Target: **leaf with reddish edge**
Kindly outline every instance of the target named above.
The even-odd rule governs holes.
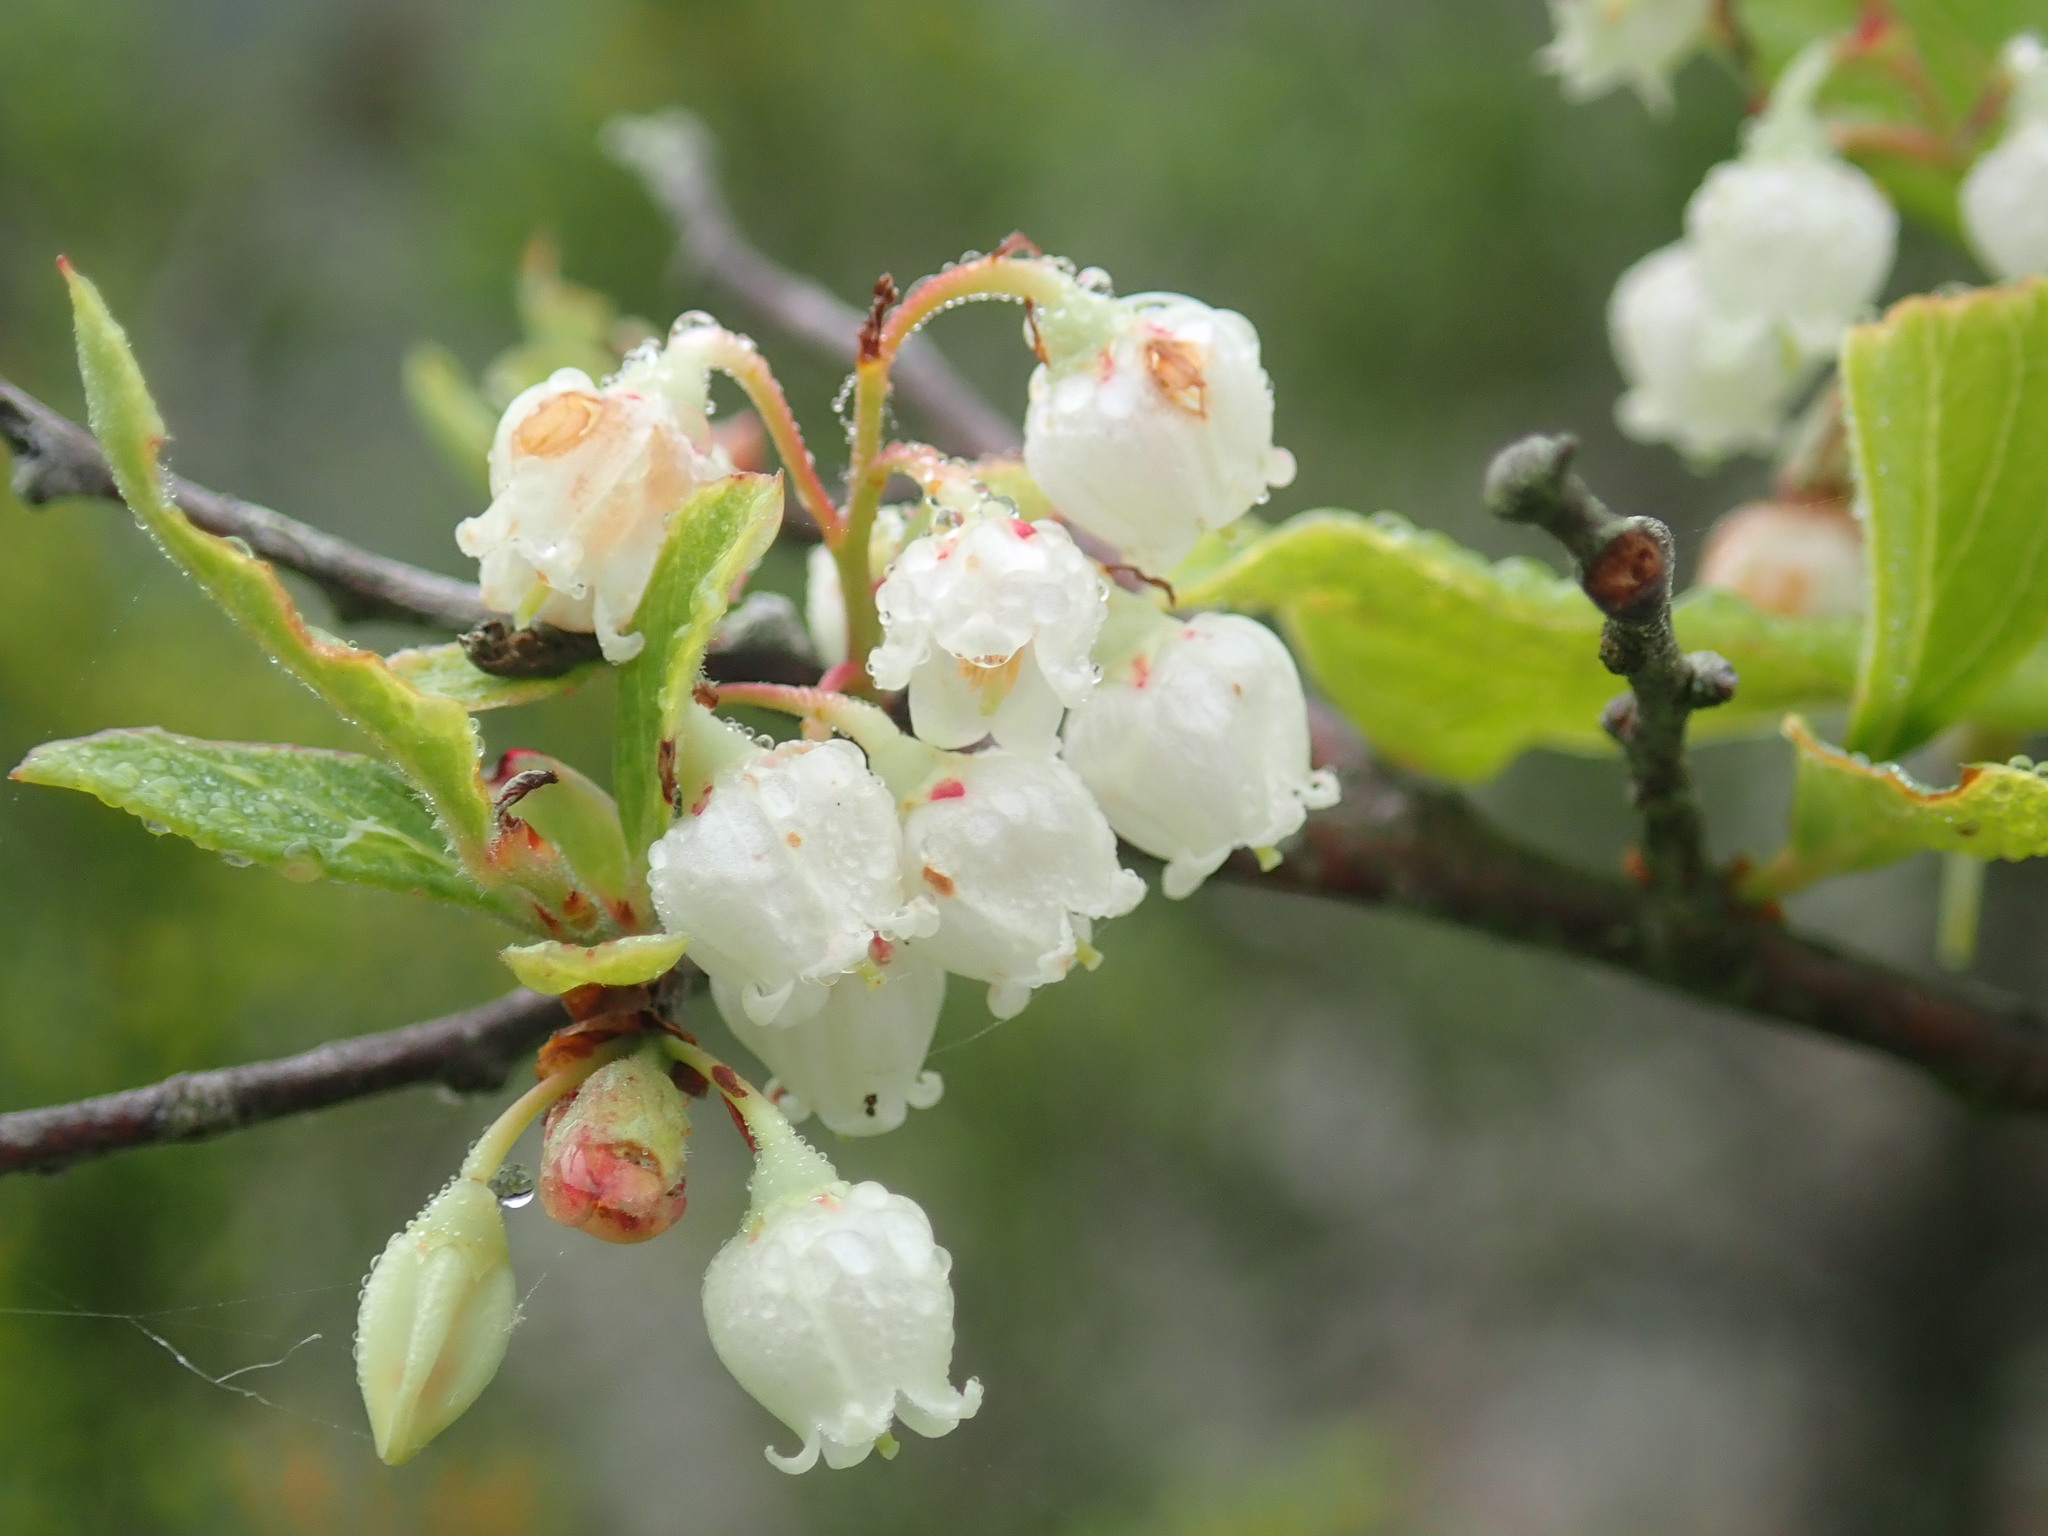
[[[2048,855],[2048,783],[2030,770],[1996,763],[1964,766],[1954,789],[1938,790],[1917,783],[1896,763],[1875,763],[1820,742],[1803,719],[1790,715],[1782,728],[1797,752],[1797,776],[1790,842],[1775,857],[1750,871],[1741,885],[1744,897],[1759,901],[1789,893],[1823,878],[1884,865],[1923,851],[1969,854],[1982,859],[2016,860]]]
[[[673,968],[683,955],[687,942],[686,935],[653,934],[632,935],[591,947],[549,942],[507,947],[499,953],[519,981],[533,991],[559,996],[581,986],[623,987],[651,982]]]
[[[613,777],[621,821],[636,874],[644,875],[647,850],[665,829],[671,815],[664,788],[664,758],[673,772],[676,739],[685,710],[691,706],[705,649],[742,581],[772,542],[780,525],[783,494],[782,476],[736,473],[698,489],[674,515],[632,627],[645,638],[641,652],[618,669],[618,705]]]

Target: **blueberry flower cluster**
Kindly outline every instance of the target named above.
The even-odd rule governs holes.
[[[926,1062],[952,975],[975,984],[997,1020],[1101,957],[1101,929],[1146,893],[1118,841],[1162,861],[1164,894],[1184,898],[1239,848],[1267,863],[1338,785],[1312,766],[1304,689],[1285,645],[1253,618],[1173,611],[1170,580],[1191,551],[1292,479],[1293,459],[1272,443],[1273,396],[1250,321],[1177,294],[1117,298],[1103,275],[1008,247],[949,268],[876,311],[853,383],[853,461],[843,502],[828,494],[778,387],[750,342],[693,313],[601,383],[564,369],[512,400],[491,447],[491,505],[456,535],[510,624],[591,633],[641,711],[619,738],[659,801],[637,818],[564,764],[515,752],[497,777],[497,846],[554,856],[617,918],[618,936],[582,947],[555,939],[505,953],[523,981],[562,993],[575,1023],[542,1050],[537,1084],[479,1140],[457,1177],[389,1245],[367,1278],[356,1353],[379,1454],[404,1461],[457,1417],[495,1373],[517,1314],[498,1199],[513,1138],[541,1119],[539,1201],[554,1220],[612,1243],[646,1242],[683,1217],[690,1095],[718,1092],[757,1153],[750,1213],[703,1281],[708,1335],[734,1376],[801,1441],[769,1459],[790,1472],[894,1453],[893,1425],[943,1435],[978,1408],[980,1384],[953,1387],[950,1261],[916,1204],[873,1183],[847,1183],[791,1126],[811,1116],[844,1137],[889,1132],[943,1091]],[[702,643],[766,541],[736,530],[735,507],[779,504],[782,487],[735,467],[710,430],[712,374],[729,374],[746,392],[823,542],[810,558],[806,613],[826,669],[813,686],[704,680]],[[893,355],[924,319],[965,298],[1021,298],[1035,359],[1021,458],[966,462],[879,436]],[[757,1092],[685,1029],[692,994],[774,1073]],[[726,713],[739,706],[797,717],[788,740],[757,736]],[[679,955],[706,984],[694,994],[670,975]],[[918,497],[884,507],[884,487],[908,479]]]

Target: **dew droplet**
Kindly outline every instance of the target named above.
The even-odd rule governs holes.
[[[513,1210],[524,1208],[534,1199],[535,1181],[531,1171],[522,1163],[508,1162],[490,1179],[489,1186],[503,1208]]]
[[[219,856],[222,862],[232,867],[243,868],[251,866],[254,861],[249,855],[237,851],[229,850],[221,852]]]
[[[143,824],[144,828],[151,836],[165,836],[170,830],[165,824],[151,820],[144,819]]]

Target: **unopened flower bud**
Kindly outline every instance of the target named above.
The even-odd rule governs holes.
[[[518,1314],[516,1295],[498,1197],[479,1179],[459,1175],[391,1240],[370,1271],[362,1293],[355,1346],[358,1379],[380,1458],[393,1466],[408,1460],[468,1408],[497,1372]]]
[[[1960,189],[1959,200],[1964,230],[1974,251],[1993,274],[2007,280],[2033,273],[2048,272],[2048,49],[2033,34],[2022,34],[2008,41],[2001,57],[2013,83],[2004,137],[1973,164]]]
[[[1714,461],[1736,451],[1767,451],[1782,434],[1785,418],[1807,371],[1795,348],[1769,324],[1759,320],[1732,320],[1716,311],[1705,288],[1696,253],[1681,241],[1643,257],[1620,277],[1609,304],[1608,321],[1616,358],[1630,387],[1616,407],[1622,430],[1642,441],[1667,441],[1695,460]]]
[[[670,1078],[663,1056],[643,1050],[606,1064],[549,1109],[545,1123],[539,1193],[550,1218],[610,1242],[635,1243],[657,1236],[682,1216],[686,1202],[684,1169],[689,1128],[685,1097]]]
[[[1031,989],[1062,979],[1077,961],[1092,962],[1091,920],[1115,917],[1133,908],[1145,893],[1142,878],[1119,865],[1114,833],[1082,781],[1067,764],[994,750],[953,758],[908,799],[903,829],[906,882],[930,895],[940,911],[939,931],[921,947],[945,969],[989,983],[989,1007],[997,1017],[1012,1017],[1027,1004]]]
[[[750,1019],[731,988],[714,980],[711,991],[719,1011],[736,1036],[772,1070],[783,1093],[777,1102],[790,1119],[800,1121],[813,1111],[829,1129],[846,1136],[878,1135],[902,1125],[909,1108],[926,1108],[937,1102],[943,1087],[938,1074],[923,1067],[945,1000],[945,971],[925,953],[924,944],[877,945],[870,966],[833,982],[825,1005],[811,1018],[794,1024],[758,1025]]]
[[[922,935],[937,921],[932,903],[919,895],[906,898],[901,870],[901,841],[894,800],[852,742],[796,742],[750,753],[723,770],[650,851],[649,884],[665,931],[689,935],[689,954],[708,974],[736,990],[747,1015],[764,1024],[806,1018],[824,1004],[827,983],[864,962],[876,938],[892,941]]]
[[[869,672],[882,689],[908,688],[912,725],[918,737],[940,747],[961,749],[993,734],[999,746],[1045,758],[1055,752],[1061,713],[1084,698],[1098,676],[1089,653],[1103,620],[1106,581],[1059,524],[990,513],[915,539],[896,559],[875,595],[886,639],[869,657]]]
[[[1067,720],[1064,756],[1100,804],[1112,828],[1131,844],[1167,862],[1161,885],[1168,898],[1186,897],[1238,846],[1267,851],[1300,828],[1308,810],[1335,804],[1339,789],[1333,774],[1311,771],[1306,704],[1298,673],[1285,646],[1264,624],[1235,614],[1202,613],[1184,622],[1162,621],[1145,644],[1110,668],[1101,684]]]
[[[1655,112],[1670,110],[1670,76],[1703,42],[1713,0],[1549,0],[1555,38],[1539,55],[1543,67],[1560,77],[1565,94],[1573,100],[1592,100],[1619,85],[1627,85]]]
[[[714,1349],[740,1385],[803,1440],[795,1456],[766,1451],[770,1463],[789,1473],[804,1472],[822,1458],[833,1469],[857,1465],[888,1435],[894,1420],[928,1437],[942,1436],[978,1410],[982,1394],[978,1380],[956,1390],[948,1380],[954,1343],[950,1256],[935,1243],[928,1220],[917,1204],[872,1182],[849,1186],[772,1111],[748,1117],[761,1142],[748,1218],[707,1269],[702,1293],[707,1327]]]
[[[705,413],[707,369],[692,357],[686,337],[667,350],[640,354],[600,387],[579,369],[562,369],[512,400],[499,424],[490,455],[491,507],[457,527],[458,547],[480,561],[484,603],[525,623],[541,621],[565,629],[597,633],[607,659],[620,663],[638,653],[644,637],[627,632],[661,548],[669,518],[698,487],[731,473],[731,464],[713,442]]]
[[[1738,508],[1715,522],[1702,552],[1697,585],[1736,592],[1760,610],[1816,619],[1859,615],[1865,607],[1865,563],[1862,531],[1848,509],[1839,502],[1764,501]]]
[[[1072,300],[1038,317],[1046,358],[1030,380],[1025,436],[1025,461],[1034,480],[1071,521],[1112,545],[1132,564],[1159,575],[1179,564],[1202,533],[1231,523],[1295,475],[1293,458],[1272,443],[1273,398],[1255,329],[1244,316],[1179,295],[1152,294],[1117,300],[1077,287]]]

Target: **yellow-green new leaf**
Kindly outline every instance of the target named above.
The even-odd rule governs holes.
[[[557,996],[584,985],[629,986],[654,980],[673,968],[685,952],[687,936],[660,933],[629,936],[588,948],[551,941],[505,948],[499,953],[521,984],[537,992]]]
[[[2048,282],[2030,280],[2018,285],[1904,300],[1877,323],[1855,327],[1843,345],[1842,384],[1865,515],[1872,578],[1871,605],[1847,735],[1849,748],[1876,758],[1896,758],[1965,715],[2048,631]]]
[[[1529,559],[1490,562],[1439,533],[1417,529],[1396,515],[1319,511],[1299,515],[1177,593],[1184,605],[1247,608],[1275,613],[1317,686],[1391,760],[1468,782],[1492,776],[1523,751],[1539,746],[1589,754],[1612,750],[1599,722],[1603,707],[1624,685],[1598,661],[1601,616],[1576,585]],[[1845,699],[1856,653],[1854,621],[1793,619],[1764,613],[1728,593],[1701,591],[1680,598],[1674,617],[1682,645],[1719,651],[1735,664],[1742,682],[1732,703],[1694,717],[1694,733],[1706,737],[1768,731],[1787,709],[1816,707]]]
[[[618,669],[618,708],[613,781],[627,842],[640,863],[668,823],[662,780],[664,747],[671,756],[682,712],[691,702],[704,652],[736,588],[773,541],[780,524],[783,495],[782,476],[736,473],[698,489],[671,520],[661,552],[633,622],[645,643],[637,655]]]
[[[167,554],[282,665],[346,718],[364,730],[425,794],[471,873],[489,876],[484,854],[493,812],[477,770],[478,741],[466,708],[454,699],[422,691],[397,676],[381,657],[314,630],[304,622],[271,568],[237,543],[197,529],[171,499],[158,458],[166,430],[122,330],[91,283],[66,266],[91,425],[106,454],[123,499]]]
[[[1778,896],[1828,877],[1888,864],[1921,851],[1970,854],[1983,859],[2015,860],[2048,855],[2048,781],[2025,769],[1998,764],[1964,766],[1954,789],[1938,790],[1917,783],[1896,763],[1874,763],[1818,741],[1805,721],[1793,715],[1784,722],[1784,733],[1797,752],[1797,777],[1789,845],[1747,877],[1743,893],[1754,900]]]

